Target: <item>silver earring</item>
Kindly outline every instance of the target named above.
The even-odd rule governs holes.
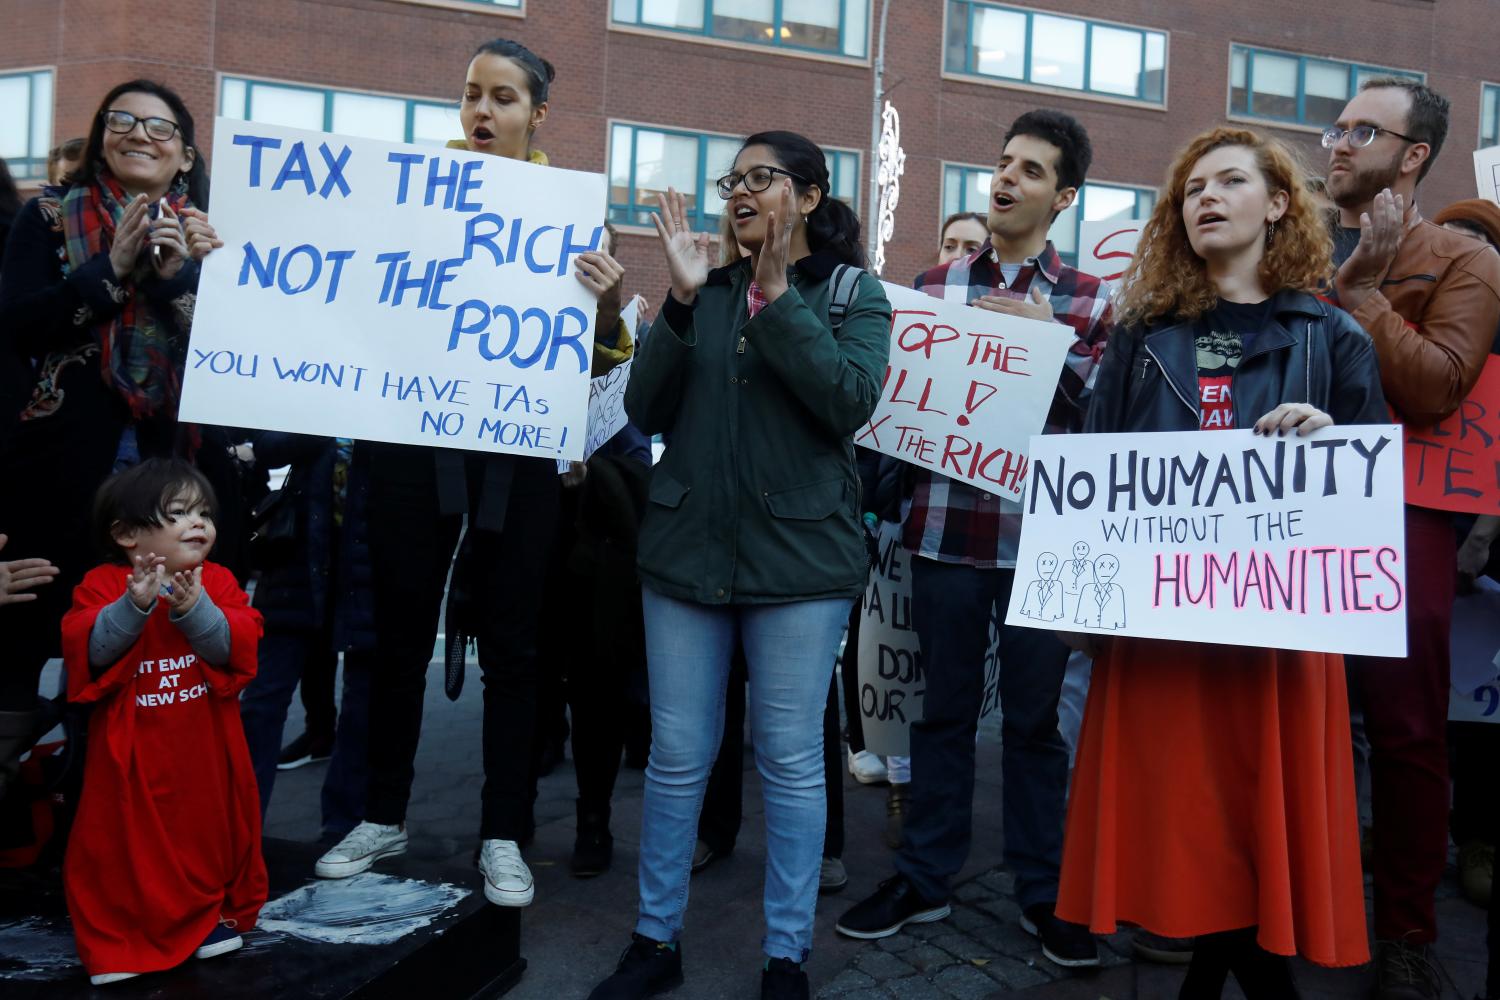
[[[1266,241],[1268,247],[1273,243],[1275,234],[1276,224],[1275,220],[1273,220],[1269,223]]]

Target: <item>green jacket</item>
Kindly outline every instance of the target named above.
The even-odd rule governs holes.
[[[790,289],[753,319],[748,318],[747,291],[751,276],[748,259],[713,271],[691,308],[669,298],[639,347],[625,395],[625,411],[642,432],[665,435],[668,448],[653,473],[639,544],[639,569],[644,583],[665,596],[707,604],[754,604],[858,596],[866,583],[868,563],[860,522],[860,496],[851,435],[869,419],[879,399],[887,362],[891,308],[877,279],[864,272],[837,336],[828,321],[830,278],[839,261],[822,252],[800,260],[789,273]]]

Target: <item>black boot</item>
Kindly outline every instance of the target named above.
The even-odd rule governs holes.
[[[609,829],[610,811],[608,805],[601,807],[589,805],[580,798],[577,802],[577,832],[570,867],[571,873],[577,877],[591,877],[599,875],[608,870],[612,862],[613,839]]]

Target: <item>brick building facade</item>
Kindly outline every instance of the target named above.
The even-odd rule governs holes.
[[[698,187],[704,228],[714,226],[712,184],[740,135],[775,126],[802,131],[831,151],[837,191],[868,215],[872,63],[881,0],[189,0],[0,0],[0,150],[21,175],[40,176],[47,145],[84,132],[101,93],[120,80],[144,74],[181,90],[200,123],[200,144],[209,148],[215,112],[430,142],[459,135],[454,107],[470,51],[494,35],[518,38],[557,66],[551,113],[536,141],[560,165],[612,173],[610,214],[626,233],[619,255],[630,271],[629,286],[659,301],[666,273],[639,207],[664,176]],[[1322,165],[1317,133],[1361,77],[1386,70],[1420,74],[1453,101],[1452,133],[1420,199],[1429,210],[1474,193],[1470,152],[1500,140],[1500,72],[1492,48],[1494,0],[1339,0],[1317,7],[1293,0],[1255,3],[1130,0],[1043,0],[1039,8],[980,0],[891,0],[886,59],[889,96],[900,112],[907,160],[885,276],[905,281],[931,260],[942,215],[957,207],[983,207],[984,190],[1006,123],[1028,108],[1051,105],[1079,117],[1093,137],[1096,153],[1083,211],[1091,217],[1145,210],[1174,150],[1198,129],[1232,117],[1274,129]],[[1074,212],[1053,231],[1061,249],[1074,240]]]

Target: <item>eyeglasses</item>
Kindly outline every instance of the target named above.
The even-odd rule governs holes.
[[[158,117],[141,118],[127,111],[110,109],[103,113],[105,127],[111,132],[124,135],[132,132],[138,123],[144,126],[145,134],[152,140],[163,142],[170,140],[177,134],[180,128],[178,124],[167,119]]]
[[[1361,124],[1346,130],[1333,125],[1322,132],[1321,143],[1324,149],[1333,149],[1346,135],[1349,139],[1350,145],[1357,148],[1366,147],[1372,143],[1378,134],[1386,133],[1412,143],[1421,141],[1392,130],[1377,126]]]
[[[728,201],[732,196],[734,189],[742,182],[749,193],[758,193],[767,190],[773,181],[776,174],[781,174],[810,186],[812,182],[799,175],[781,168],[765,165],[758,165],[743,174],[732,172],[717,179],[717,189],[721,199]]]

